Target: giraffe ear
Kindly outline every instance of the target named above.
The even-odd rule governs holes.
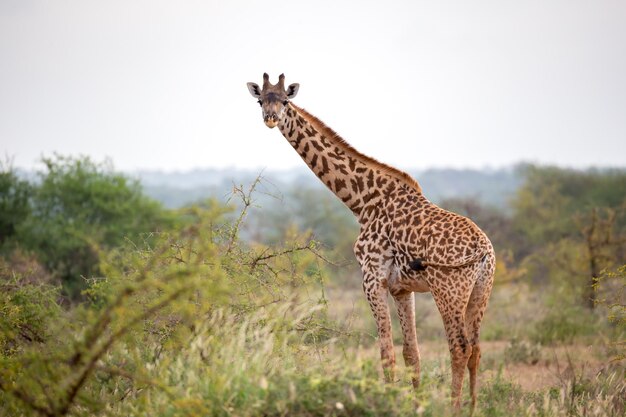
[[[299,89],[299,85],[298,83],[294,83],[294,84],[289,85],[286,91],[287,96],[289,99],[293,99],[296,96]]]
[[[247,85],[248,89],[250,93],[253,97],[258,98],[261,96],[261,91],[258,84],[250,82],[248,82]]]

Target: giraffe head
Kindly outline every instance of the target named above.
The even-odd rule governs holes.
[[[288,104],[289,100],[295,97],[299,88],[299,84],[295,83],[290,85],[285,89],[284,84],[285,74],[280,74],[278,84],[272,85],[269,81],[269,75],[264,72],[263,79],[263,85],[261,89],[258,84],[250,82],[247,85],[250,92],[253,97],[257,98],[262,110],[263,119],[266,125],[270,128],[274,128],[279,122],[283,116],[285,109]]]

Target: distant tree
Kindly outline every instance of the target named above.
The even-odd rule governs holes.
[[[592,308],[594,304],[592,286],[601,271],[623,263],[625,258],[623,237],[626,233],[626,216],[621,214],[626,206],[626,170],[614,169],[578,171],[553,167],[541,167],[529,165],[524,168],[525,181],[512,202],[514,232],[521,237],[514,250],[518,259],[533,259],[538,266],[535,271],[544,273],[543,279],[557,276],[571,287],[580,288],[585,305]]]
[[[622,330],[615,334],[619,338],[614,342],[615,354],[613,361],[622,361],[626,360],[626,340],[623,338],[626,331],[626,263],[613,270],[609,270],[605,271],[597,278],[595,283],[596,303],[606,308],[608,321],[617,328]]]
[[[19,178],[10,162],[0,163],[0,249],[4,244],[12,239],[16,233],[17,228],[28,216],[30,212],[29,199],[32,190],[29,183]]]
[[[581,217],[578,222],[579,229],[584,241],[588,266],[587,277],[588,283],[583,294],[583,299],[589,309],[594,309],[597,303],[596,294],[595,289],[605,266],[615,259],[625,259],[622,252],[626,246],[626,230],[617,230],[616,225],[620,223],[620,219],[626,215],[626,205],[617,210],[610,208],[604,208],[604,210],[593,208],[588,216]]]
[[[138,183],[114,171],[110,163],[96,163],[86,157],[73,158],[56,155],[52,158],[44,158],[45,171],[39,173],[40,181],[32,190],[30,215],[19,226],[17,235],[20,245],[35,252],[40,261],[62,282],[64,290],[72,297],[77,297],[85,284],[84,278],[98,273],[98,251],[118,245],[126,237],[136,239],[140,233],[154,232],[171,223],[167,214],[157,202],[144,196]]]
[[[594,208],[603,207],[617,209],[626,203],[626,170],[621,169],[591,170],[584,171],[529,165],[522,168],[525,181],[512,202],[515,214],[513,218],[516,229],[533,245],[579,234],[575,222],[576,216],[591,212]],[[617,227],[626,227],[626,221],[622,220]]]

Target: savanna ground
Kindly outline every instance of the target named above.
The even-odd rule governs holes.
[[[429,294],[416,294],[416,316],[422,363],[422,384],[415,392],[402,364],[400,327],[394,322],[399,381],[383,384],[374,323],[360,288],[360,278],[348,251],[357,231],[328,197],[318,193],[295,218],[272,209],[266,218],[254,218],[268,208],[255,207],[254,190],[260,183],[235,188],[231,207],[212,200],[177,210],[165,210],[143,195],[139,186],[107,167],[84,159],[50,158],[37,183],[20,180],[10,168],[2,171],[0,233],[0,416],[453,416],[449,403],[450,365],[441,319]],[[624,416],[626,395],[624,290],[626,282],[623,209],[626,173],[620,172],[583,172],[531,167],[509,213],[482,207],[474,201],[448,201],[441,204],[473,217],[493,239],[499,258],[496,284],[483,326],[479,400],[474,416]],[[471,414],[466,405],[461,415]]]

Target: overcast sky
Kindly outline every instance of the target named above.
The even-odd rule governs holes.
[[[273,81],[284,71],[287,83],[300,82],[300,91],[294,102],[321,118],[360,151],[400,168],[457,167],[501,167],[521,161],[557,164],[571,167],[626,166],[626,0],[424,1],[302,1],[26,0],[0,0],[0,151],[22,167],[35,167],[39,157],[53,153],[89,155],[99,160],[109,156],[116,167],[127,171],[139,168],[181,170],[203,167],[291,168],[303,163],[276,129],[270,130],[262,122],[260,108],[245,88],[248,81],[261,83],[262,72],[269,72]]]

